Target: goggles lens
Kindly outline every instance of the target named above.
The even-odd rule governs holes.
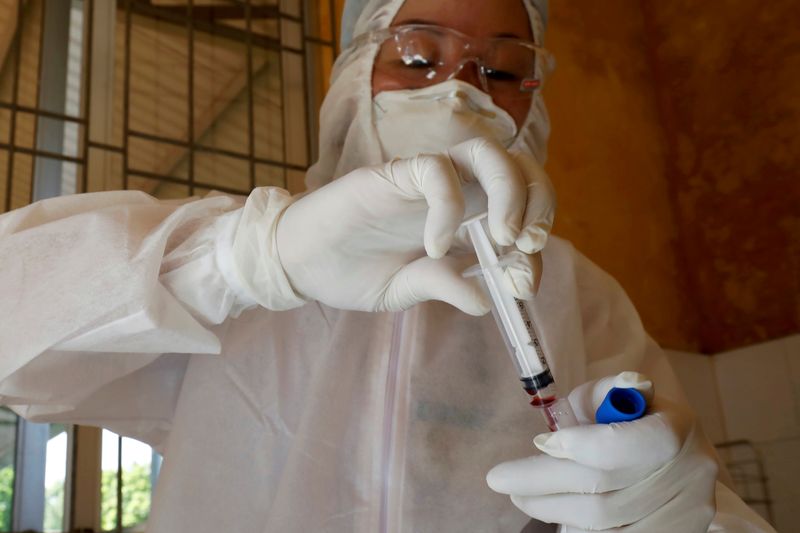
[[[506,98],[530,98],[532,93],[542,85],[551,63],[550,55],[546,50],[526,41],[507,38],[472,39],[454,30],[442,27],[425,25],[409,25],[390,28],[380,37],[382,43],[375,62],[375,69],[412,87],[422,87],[438,83],[454,77],[465,68],[476,68],[484,90],[495,96]]]

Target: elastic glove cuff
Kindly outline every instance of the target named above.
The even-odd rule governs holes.
[[[285,310],[302,306],[306,301],[295,292],[288,279],[279,258],[276,240],[278,222],[282,213],[294,200],[286,190],[274,187],[261,187],[253,190],[247,200],[233,238],[228,268],[222,268],[224,274],[233,288],[239,292],[242,299],[250,299],[271,310]]]

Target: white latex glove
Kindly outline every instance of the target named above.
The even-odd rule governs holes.
[[[465,215],[465,206],[481,204],[480,196],[484,190],[483,210],[488,196],[488,222],[491,235],[500,245],[515,245],[519,253],[512,256],[512,265],[507,268],[507,279],[517,296],[530,297],[538,271],[538,258],[527,255],[539,251],[544,245],[553,220],[554,194],[545,174],[529,157],[510,154],[497,143],[484,139],[473,139],[451,148],[446,154],[426,155],[396,160],[381,166],[358,169],[294,201],[283,213],[278,223],[275,247],[284,271],[294,291],[306,299],[313,299],[337,308],[366,311],[395,311],[409,308],[419,302],[435,299],[447,302],[470,314],[480,315],[489,311],[491,305],[476,280],[462,278],[461,272],[476,261],[473,255],[446,255],[455,241],[464,236],[458,229]],[[462,241],[458,249],[469,249]]]
[[[633,372],[625,372],[619,375],[584,384],[570,393],[569,400],[581,425],[535,436],[534,444],[545,454],[499,464],[487,474],[487,481],[492,490],[509,495],[516,506],[530,516],[544,522],[562,524],[560,532],[607,531],[634,533],[705,533],[715,514],[714,488],[718,468],[711,448],[696,425],[693,415],[683,408],[663,398],[648,399],[648,415],[635,421],[603,425],[593,424],[594,413],[611,387],[635,387],[652,398],[652,383],[643,375]]]

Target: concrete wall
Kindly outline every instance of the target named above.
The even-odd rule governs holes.
[[[800,516],[797,511],[797,504],[800,500],[800,486],[797,481],[800,477],[800,334],[710,356],[680,352],[668,352],[668,356],[706,432],[714,443],[738,440],[746,440],[752,442],[763,463],[775,526],[778,531],[800,531]],[[753,506],[764,515],[764,506]],[[752,495],[756,492],[755,485],[751,485]],[[744,458],[740,450],[738,457]]]
[[[716,372],[713,358],[696,353],[676,351],[667,351],[668,358],[680,381],[688,400],[694,409],[706,434],[713,443],[720,443],[728,440],[722,410],[721,401],[716,383]]]
[[[800,500],[800,384],[800,334],[719,354],[713,357],[718,388],[728,440],[747,439],[754,443],[764,462],[778,531],[800,531],[800,516],[796,507]]]

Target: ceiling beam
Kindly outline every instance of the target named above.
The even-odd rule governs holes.
[[[247,42],[249,34],[246,30],[220,23],[221,20],[238,20],[244,17],[244,6],[193,6],[192,11],[192,24],[195,30],[216,35],[240,42]],[[129,3],[132,13],[153,19],[178,25],[185,27],[189,23],[188,10],[187,6],[157,6],[152,4],[147,0],[117,0],[117,7],[123,13]],[[281,45],[278,39],[250,32],[250,41],[254,46],[271,50],[281,50]],[[274,6],[251,6],[251,18],[274,18],[278,17],[278,9]],[[256,11],[260,16],[256,17]],[[239,11],[243,12],[240,17]]]
[[[233,20],[246,20],[246,6],[242,4],[216,5],[199,5],[195,4],[192,8],[192,18],[196,21],[202,21],[212,23],[218,19]],[[250,12],[251,19],[276,19],[279,14],[278,5],[251,5]],[[185,17],[187,13],[187,5],[166,4],[153,3],[146,0],[137,0],[137,3],[141,2],[151,5],[149,6],[163,11],[174,13],[175,15]]]

